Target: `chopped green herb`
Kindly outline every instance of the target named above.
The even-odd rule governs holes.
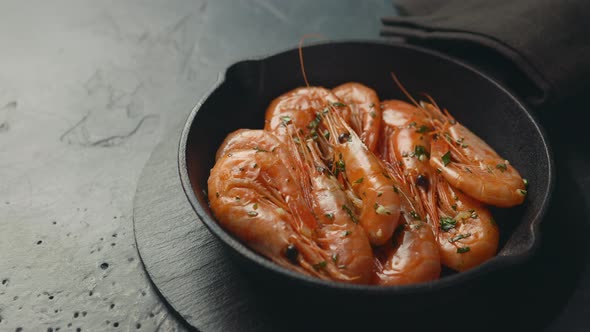
[[[244,171],[244,168],[243,167],[239,167],[239,171],[242,171],[240,172]]]
[[[414,121],[408,124],[408,128],[411,128],[416,126],[418,124]]]
[[[468,246],[464,247],[457,248],[457,253],[466,253],[470,251],[470,247]]]
[[[469,210],[469,211],[471,214],[470,218],[471,217],[473,219],[477,219],[478,217],[478,215],[476,211],[474,210]]]
[[[528,187],[529,182],[528,181],[526,178],[523,178],[523,182],[526,188],[527,187]]]
[[[257,168],[259,166],[255,163],[253,166],[253,168]]]
[[[414,211],[410,211],[409,214],[416,220],[421,220],[421,219],[418,213]]]
[[[454,211],[457,211],[457,204],[454,204],[451,206]]]
[[[338,253],[333,253],[332,256],[332,261],[336,264],[338,260]]]
[[[362,177],[360,178],[355,181],[354,182],[354,183],[359,184],[363,182],[364,178]]]
[[[268,152],[268,151],[258,147],[259,146],[257,146],[253,148],[255,151],[260,152]]]
[[[309,123],[307,127],[310,129],[315,129],[320,124],[321,120],[321,114],[319,113],[317,113],[316,118]]]
[[[489,173],[493,173],[493,171],[491,167],[490,166],[486,166],[487,172]]]
[[[335,169],[334,175],[336,176],[341,172],[345,172],[345,164],[343,160],[338,160],[335,164],[336,168]]]
[[[504,172],[508,169],[507,168],[506,164],[497,164],[496,167],[498,169],[503,173]]]
[[[416,145],[415,147],[414,154],[418,159],[422,161],[430,157],[429,153],[427,152],[425,147],[421,145]]]
[[[472,173],[472,172],[468,167],[464,167],[464,168],[468,173]]]
[[[444,166],[447,166],[451,161],[451,156],[450,151],[447,151],[441,158],[442,161]]]
[[[455,228],[457,222],[455,219],[448,217],[442,217],[440,220],[441,229],[446,232],[448,232],[450,229]]]
[[[324,134],[323,134],[326,139],[329,139],[330,135],[331,134],[327,131],[325,131]]]
[[[403,152],[402,154],[402,158],[403,156],[404,158],[409,156],[408,152]]]
[[[391,215],[391,212],[383,206],[377,203],[375,203],[374,206],[374,208],[377,214],[382,215]]]
[[[334,214],[332,213],[326,213],[325,216],[330,219],[333,219],[334,218]]]
[[[282,122],[282,124],[286,126],[286,125],[290,123],[292,119],[290,116],[286,115],[287,116],[281,116],[280,118]]]
[[[463,148],[467,148],[470,146],[466,144],[461,144],[461,147]]]
[[[338,268],[341,269],[346,269],[347,267],[347,265],[338,265]]]
[[[430,131],[430,128],[429,127],[425,125],[421,125],[421,127],[420,125],[416,131],[418,133],[425,133]]]
[[[346,212],[354,223],[358,223],[358,220],[351,209],[346,205],[342,205],[342,209]]]
[[[336,102],[332,103],[332,105],[338,107],[342,107],[346,106],[346,104],[339,102]]]
[[[349,236],[352,232],[353,231],[348,230],[344,232],[342,237],[346,237]]]
[[[439,173],[439,175],[442,171],[442,169],[438,168],[437,169],[437,173]]]
[[[253,209],[256,210],[258,209],[258,203],[254,203],[253,205]]]
[[[394,192],[399,194],[399,191],[397,187],[395,186],[393,186],[393,190]]]
[[[327,262],[326,261],[322,261],[318,263],[313,265],[313,267],[316,271],[320,269],[325,268],[327,266]]]
[[[445,132],[443,135],[448,142],[452,142],[452,137],[450,136],[451,135]]]
[[[471,236],[471,233],[467,233],[463,234],[459,234],[447,240],[451,243],[453,243],[460,240]]]
[[[248,216],[249,216],[253,217],[258,216],[258,212],[252,211],[248,211]]]
[[[527,190],[518,189],[519,193],[524,196],[528,195],[527,194]]]
[[[370,116],[374,118],[376,117],[376,113],[374,111],[370,111]]]
[[[219,192],[216,192],[216,197],[219,198],[220,196]]]
[[[375,104],[373,103],[372,102],[369,106],[370,108],[374,108]]]
[[[381,197],[383,193],[382,192],[378,192],[377,197]]]

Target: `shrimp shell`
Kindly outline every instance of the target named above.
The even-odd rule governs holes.
[[[340,85],[331,91],[341,100],[350,106],[352,114],[351,121],[351,126],[359,136],[360,138],[370,151],[375,152],[377,147],[380,131],[382,119],[379,99],[376,92],[372,89],[359,83],[351,82]]]

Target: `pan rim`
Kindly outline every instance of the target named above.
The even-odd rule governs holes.
[[[226,82],[226,73],[232,68],[246,62],[260,62],[292,52],[297,51],[297,48],[289,48],[279,52],[264,56],[252,57],[234,62],[219,74],[217,81],[213,86],[199,101],[194,107],[188,116],[180,137],[178,155],[178,168],[183,190],[198,218],[219,240],[242,256],[263,268],[271,271],[293,281],[305,283],[309,286],[333,289],[338,291],[370,293],[375,295],[408,294],[417,294],[450,287],[466,282],[482,274],[510,267],[525,261],[535,252],[539,245],[540,239],[540,223],[547,211],[553,193],[555,180],[555,169],[552,151],[545,130],[539,122],[536,116],[520,98],[500,83],[477,69],[457,59],[426,48],[399,42],[357,39],[325,41],[310,43],[303,48],[326,47],[343,44],[372,45],[403,48],[433,56],[461,67],[486,80],[512,99],[532,124],[539,134],[544,152],[548,162],[547,167],[548,182],[537,213],[532,217],[528,231],[533,238],[532,245],[519,254],[496,256],[478,267],[430,282],[406,285],[392,286],[363,285],[347,284],[324,280],[301,274],[284,268],[257,254],[236,239],[226,231],[213,219],[209,217],[199,202],[192,188],[192,183],[188,173],[186,149],[192,126],[199,110],[210,96]]]

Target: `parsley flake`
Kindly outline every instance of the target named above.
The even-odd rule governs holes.
[[[457,221],[455,219],[448,217],[442,217],[440,220],[441,229],[446,232],[447,232],[451,229],[456,227],[456,225]]]
[[[457,251],[456,252],[461,254],[466,253],[470,251],[470,247],[468,246],[464,247],[457,248]]]
[[[447,151],[441,158],[442,161],[444,166],[447,166],[451,161],[451,156],[450,151]]]
[[[426,133],[430,131],[430,128],[429,127],[425,125],[421,125],[421,127],[420,125],[416,131],[418,133]]]
[[[286,126],[286,125],[290,123],[292,119],[290,116],[286,115],[285,116],[281,116],[280,118],[282,122],[282,124]]]
[[[391,212],[383,206],[377,203],[375,203],[374,206],[374,208],[377,214],[382,215],[391,215]]]
[[[325,268],[327,266],[327,262],[326,261],[322,261],[318,263],[313,265],[313,267],[316,271],[320,269]]]
[[[358,220],[351,209],[346,205],[342,205],[342,209],[346,212],[354,223],[358,223]]]
[[[471,233],[467,233],[463,234],[459,234],[447,240],[451,243],[453,243],[462,239],[463,239],[467,238],[471,236]]]

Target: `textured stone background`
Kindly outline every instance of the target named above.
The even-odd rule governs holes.
[[[215,82],[219,71],[235,60],[251,56],[263,55],[294,46],[304,33],[319,32],[329,39],[378,37],[379,17],[395,13],[388,0],[356,1],[322,1],[312,9],[314,1],[144,0],[77,0],[29,1],[5,0],[0,3],[0,202],[0,331],[25,331],[180,330],[184,329],[160,300],[146,277],[134,246],[132,219],[132,203],[139,175],[154,145],[171,130],[176,130],[200,96]]]

